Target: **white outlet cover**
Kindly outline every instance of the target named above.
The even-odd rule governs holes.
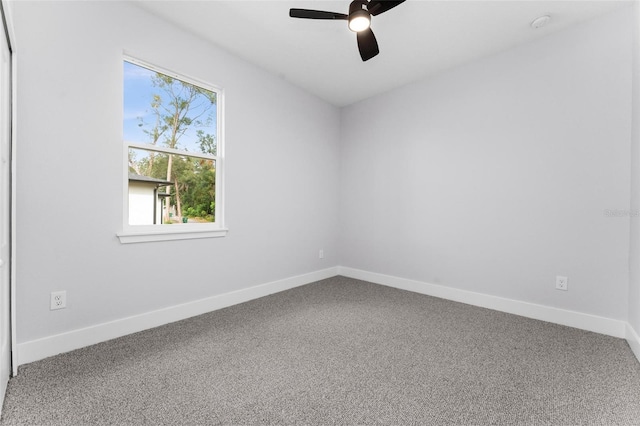
[[[568,290],[568,277],[562,276],[556,276],[556,289],[566,291]]]
[[[50,304],[50,310],[55,310],[62,309],[66,308],[66,291],[56,291],[58,292],[53,292],[51,293]]]

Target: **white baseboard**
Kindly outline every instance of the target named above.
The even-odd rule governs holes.
[[[640,336],[637,332],[631,325],[627,323],[626,328],[626,339],[631,349],[635,355],[640,363]]]
[[[504,312],[626,339],[640,362],[640,338],[635,330],[626,322],[583,313],[555,308],[433,284],[345,267],[338,266],[215,296],[121,319],[18,344],[16,350],[17,365],[21,365],[94,344],[220,309],[338,275],[367,281],[378,284]]]
[[[126,335],[174,322],[255,299],[324,279],[336,276],[338,268],[333,267],[268,283],[174,306],[108,322],[18,344],[16,357],[18,365],[24,364]]]
[[[625,338],[627,322],[606,318],[593,315],[535,304],[443,286],[376,273],[345,267],[338,267],[339,274],[348,277],[427,295],[522,316],[594,332],[620,338]]]

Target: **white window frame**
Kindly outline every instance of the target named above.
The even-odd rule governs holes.
[[[167,148],[138,142],[126,141],[122,142],[123,156],[123,172],[122,177],[123,187],[123,220],[122,231],[116,234],[122,244],[133,243],[223,237],[229,232],[224,225],[224,119],[224,91],[220,88],[185,75],[171,71],[126,55],[122,59],[122,60],[197,86],[216,93],[216,126],[217,130],[216,141],[216,155],[212,155]],[[179,223],[168,226],[158,225],[129,225],[129,207],[128,156],[130,148],[141,149],[148,151],[214,160],[216,173],[215,206],[215,222],[196,224],[192,223],[186,224]]]

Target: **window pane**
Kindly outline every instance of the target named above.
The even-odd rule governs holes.
[[[216,179],[215,160],[180,155],[161,153],[135,148],[129,148],[129,225],[140,225],[184,223],[206,223],[215,221],[215,187]]]
[[[143,67],[124,60],[124,109],[123,132],[125,142],[145,143],[163,147],[215,155],[217,148],[217,94],[213,91]]]

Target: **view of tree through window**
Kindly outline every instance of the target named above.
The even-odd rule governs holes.
[[[129,225],[215,222],[216,207],[217,113],[217,92],[199,86],[130,62],[124,61],[124,116],[123,129],[125,146],[128,151]]]

